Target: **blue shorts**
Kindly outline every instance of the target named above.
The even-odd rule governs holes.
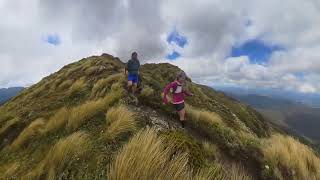
[[[132,83],[137,84],[139,79],[138,76],[139,75],[130,75],[129,73],[128,77],[128,81],[132,81]]]

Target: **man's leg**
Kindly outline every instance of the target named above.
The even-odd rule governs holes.
[[[135,96],[137,88],[137,83],[133,83],[132,88],[132,92]]]
[[[133,92],[133,87],[132,89],[133,83],[132,81],[128,81],[128,86],[127,84],[128,90],[128,92]]]
[[[135,96],[137,89],[138,79],[138,75],[136,75],[132,80],[132,92]]]

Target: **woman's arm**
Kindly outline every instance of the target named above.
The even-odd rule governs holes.
[[[173,86],[174,84],[173,83],[169,83],[168,86],[167,84],[163,91],[163,103],[167,104],[168,102],[168,97],[167,96],[170,90]]]
[[[193,93],[189,92],[188,90],[184,90],[183,92],[185,96],[193,96]]]

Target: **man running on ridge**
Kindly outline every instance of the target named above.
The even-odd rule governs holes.
[[[131,56],[131,59],[127,62],[125,70],[125,73],[126,75],[128,71],[128,91],[135,95],[137,89],[137,85],[139,80],[139,78],[140,62],[139,61],[137,52],[133,52]]]

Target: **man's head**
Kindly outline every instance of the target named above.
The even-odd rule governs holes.
[[[133,60],[137,60],[138,59],[138,55],[137,52],[133,52],[131,56],[131,57]]]

